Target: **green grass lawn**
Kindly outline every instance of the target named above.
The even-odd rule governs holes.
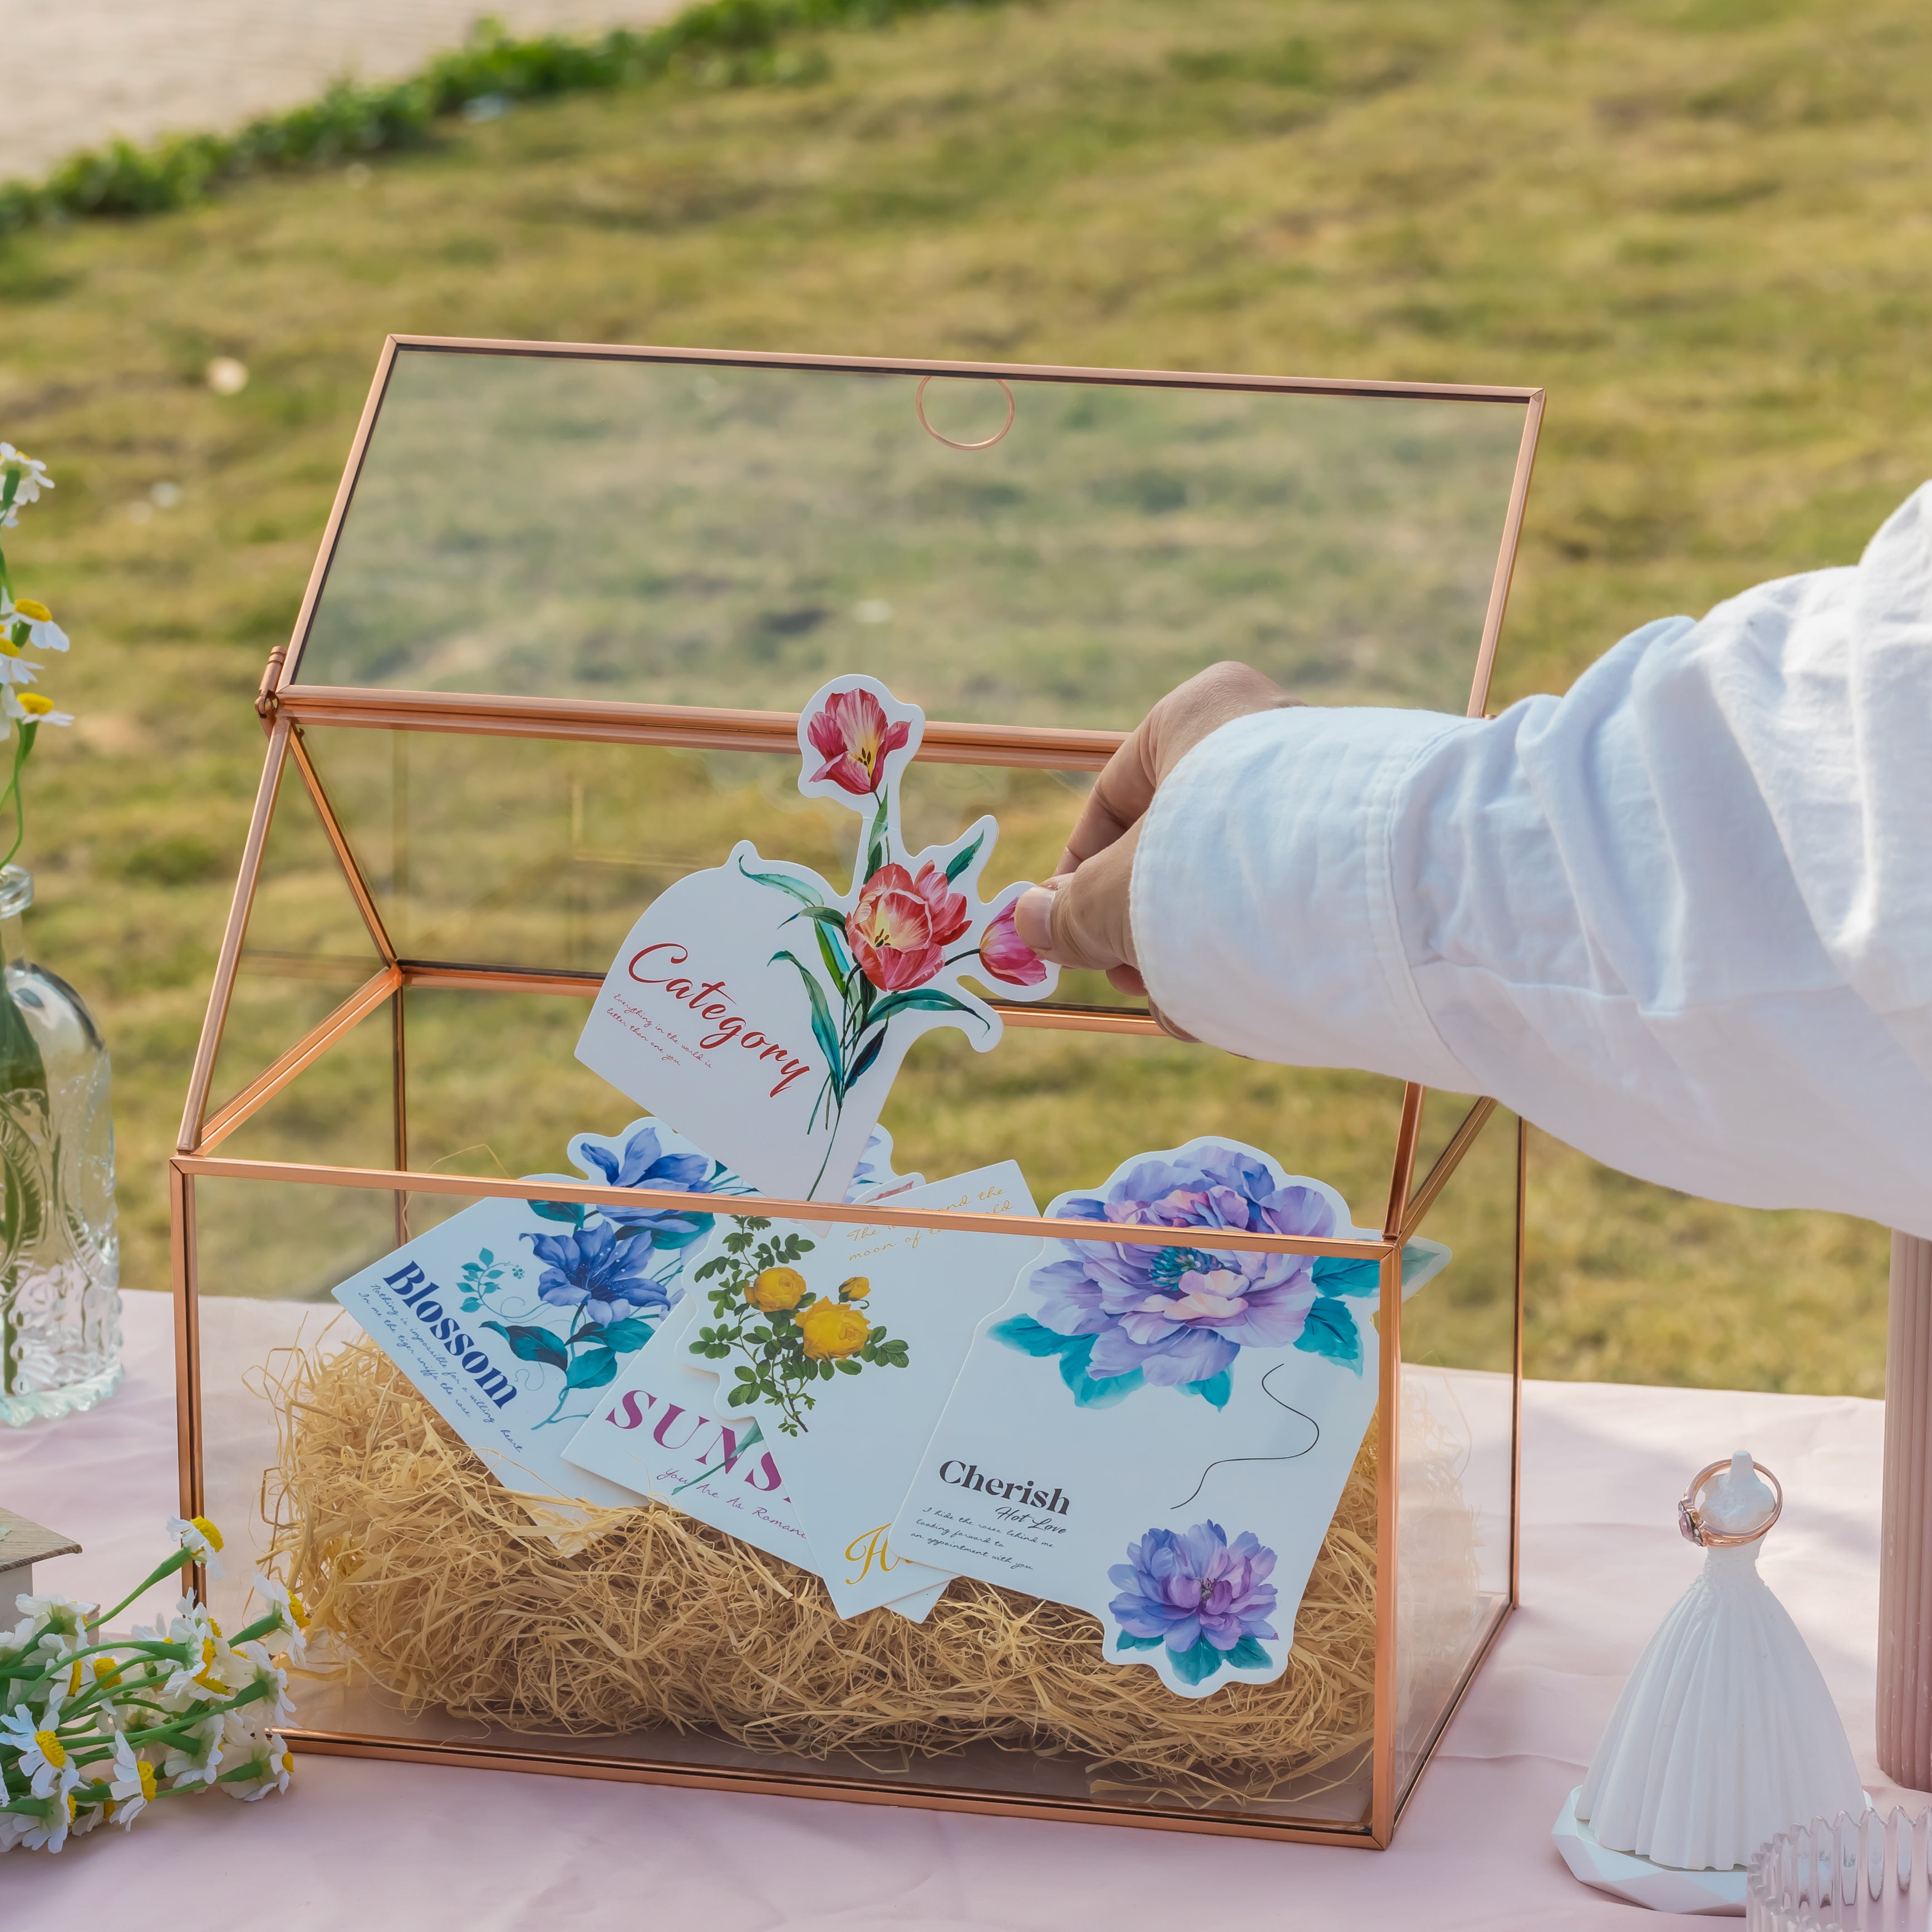
[[[1060,0],[827,37],[828,70],[811,84],[724,92],[680,85],[526,106],[404,159],[244,188],[189,214],[29,233],[0,244],[0,434],[49,460],[60,483],[9,545],[22,590],[54,604],[78,648],[44,688],[83,714],[71,734],[44,734],[31,792],[34,951],[87,993],[116,1052],[126,1280],[165,1282],[164,1171],[262,745],[248,700],[269,647],[286,639],[382,337],[388,331],[1545,384],[1552,398],[1498,682],[1502,698],[1561,687],[1624,630],[1783,572],[1852,560],[1883,514],[1932,470],[1932,200],[1923,105],[1932,88],[1932,14],[1900,0],[1280,4],[1280,0]],[[1877,1394],[1882,1384],[1883,1234],[1822,1216],[1744,1214],[1638,1186],[1540,1140],[1534,1149],[1529,1369],[1539,1374]],[[982,1112],[932,1106],[906,1123],[926,1165],[999,1138]],[[212,356],[247,363],[246,390],[220,398],[202,380]]]

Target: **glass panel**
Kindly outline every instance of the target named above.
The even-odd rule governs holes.
[[[1513,1379],[1516,1198],[1516,1120],[1498,1108],[1465,1156],[1418,1232],[1452,1250],[1448,1266],[1404,1304],[1397,1541],[1396,1786],[1399,1799],[1422,1766],[1435,1736],[1475,1655],[1507,1606],[1509,1589],[1514,1400]]]
[[[380,970],[382,963],[292,757],[285,762],[210,1090],[211,1114],[242,1090]]]
[[[344,1276],[337,1263],[345,1250],[362,1255],[360,1266],[394,1246],[394,1198],[389,1194],[286,1184],[264,1184],[249,1188],[216,1189],[198,1219],[197,1238],[205,1272],[200,1289],[204,1294],[241,1294],[270,1299],[318,1300]],[[391,1006],[386,1001],[232,1132],[218,1149],[224,1156],[367,1168],[389,1168],[394,1160],[394,1066]]]
[[[398,355],[298,671],[303,682],[795,709],[829,674],[867,671],[940,718],[1127,728],[1165,690],[1218,658],[1240,658],[1322,702],[1376,702],[1465,710],[1524,418],[1522,405],[1012,379],[1012,428],[988,448],[957,449],[921,428],[914,375],[406,349]],[[933,428],[962,443],[993,436],[1006,416],[998,385],[982,378],[935,380],[925,394]]]
[[[730,753],[400,732],[312,729],[305,742],[393,943],[403,958],[603,974],[629,926],[659,892],[692,870],[722,864],[737,839],[752,838],[763,856],[813,866],[843,890],[855,862],[859,815],[798,794],[796,754]],[[1080,809],[1090,775],[915,763],[902,784],[906,836],[914,848],[949,841],[981,814],[993,812],[1001,828],[981,889],[988,897],[1013,880],[1049,874]],[[1057,1004],[1140,1004],[1114,992],[1100,974],[1066,975]]]
[[[451,1744],[522,1744],[578,1756],[855,1779],[884,1792],[955,1791],[1046,1802],[1361,1829],[1368,1767],[1358,1748],[1318,1764],[1257,1762],[1252,1740],[1268,1729],[1268,1696],[1294,1697],[1293,1678],[1251,1697],[1239,1721],[1214,1704],[1160,1696],[1122,1718],[1117,1667],[1100,1664],[1089,1696],[1065,1648],[1040,1659],[1051,1698],[997,1648],[986,1666],[987,1702],[958,1696],[996,1592],[958,1583],[923,1625],[902,1625],[882,1611],[830,1629],[878,1660],[862,1688],[829,1700],[809,1679],[812,1657],[833,1648],[788,1636],[786,1619],[826,1613],[771,1596],[774,1574],[815,1589],[772,1557],[758,1558],[756,1604],[740,1626],[748,1644],[792,1643],[783,1668],[710,1676],[716,1624],[686,1615],[693,1562],[721,1571],[718,1540],[704,1532],[676,1562],[650,1560],[670,1511],[628,1513],[581,1549],[554,1548],[529,1527],[350,1317],[329,1307],[265,1294],[256,1258],[218,1229],[272,1226],[298,1191],[316,1202],[292,1221],[316,1278],[346,1276],[371,1259],[372,1218],[389,1211],[387,1194],[206,1178],[196,1183],[207,1508],[229,1541],[225,1578],[211,1588],[214,1611],[230,1629],[243,1622],[248,1578],[257,1567],[279,1570],[320,1616],[307,1667],[293,1681],[301,1727]],[[512,1680],[580,1682],[583,1656],[565,1678],[528,1669],[530,1646],[554,1640],[561,1603],[612,1586],[622,1585],[636,1666],[614,1664],[598,1679],[602,1713],[571,1735],[541,1717],[506,1722]],[[422,1639],[430,1571],[446,1580],[463,1634],[455,1649]],[[841,1746],[826,1728],[833,1709],[868,1720],[862,1756]],[[446,1695],[459,1684],[476,1694],[461,1713],[409,1700],[412,1686]],[[913,1732],[902,1714],[908,1697],[928,1688],[941,1694]],[[1347,1665],[1353,1683],[1372,1633],[1366,1603]],[[1006,1713],[1002,1749],[979,1737],[986,1708]],[[1038,1252],[1030,1239],[1015,1239],[1014,1270]],[[690,1668],[655,1668],[667,1644]]]
[[[1431,1089],[1425,1090],[1412,1181],[1410,1200],[1422,1189],[1436,1163],[1477,1102],[1478,1096]]]

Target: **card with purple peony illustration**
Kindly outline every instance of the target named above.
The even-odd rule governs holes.
[[[863,830],[852,882],[843,892],[806,866],[761,858],[750,842],[739,843],[722,867],[688,874],[662,892],[634,924],[608,971],[576,1048],[580,1061],[726,1161],[764,1192],[796,1198],[842,1198],[911,1042],[935,1026],[956,1025],[983,1052],[1001,1036],[1000,1013],[963,983],[967,974],[1006,999],[1038,1000],[1052,992],[1058,975],[1018,938],[1012,911],[1024,883],[982,901],[978,884],[998,833],[994,819],[983,817],[949,844],[909,853],[901,834],[898,782],[922,740],[924,715],[870,678],[835,678],[806,705],[798,722],[802,794],[838,802],[861,814]]]
[[[1052,1241],[1028,1261],[1004,1305],[982,1322],[889,1533],[898,1553],[1090,1611],[1102,1621],[1109,1661],[1150,1666],[1180,1695],[1205,1696],[1229,1682],[1270,1682],[1285,1669],[1298,1604],[1377,1400],[1374,1262],[1215,1249],[1216,1231],[1380,1239],[1354,1226],[1340,1192],[1238,1142],[1202,1138],[1124,1163],[1099,1190],[1060,1195],[1048,1216],[1097,1225],[1096,1238]],[[1447,1264],[1442,1244],[1414,1240],[1403,1251],[1405,1295]],[[1156,1247],[1105,1239],[1106,1226],[1124,1224],[1172,1228],[1176,1245]]]
[[[398,1248],[338,1287],[333,1294],[505,1486],[526,1495],[619,1504],[634,1497],[567,1464],[561,1453],[628,1356],[640,1350],[681,1295],[713,1232],[717,1205],[750,1191],[720,1164],[658,1123],[644,1119],[613,1138],[582,1133],[569,1142],[568,1154],[580,1175],[529,1178],[676,1190],[704,1198],[688,1212],[496,1198],[480,1202]]]

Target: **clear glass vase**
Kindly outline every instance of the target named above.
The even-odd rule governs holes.
[[[122,1373],[109,1054],[90,1012],[71,986],[25,957],[22,916],[33,899],[32,875],[12,864],[0,869],[0,952],[4,952],[4,1000],[0,1000],[0,1422],[16,1425],[85,1409],[112,1393]]]

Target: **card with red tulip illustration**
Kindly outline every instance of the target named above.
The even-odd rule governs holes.
[[[722,867],[688,875],[660,894],[632,928],[608,971],[576,1049],[580,1061],[728,1163],[762,1192],[796,1198],[842,1198],[910,1045],[934,1026],[958,1026],[980,1052],[994,1046],[1003,1030],[999,1012],[963,982],[968,975],[1008,999],[1047,998],[1058,975],[1018,938],[1012,911],[1024,883],[983,902],[978,884],[998,833],[994,819],[983,817],[950,844],[909,853],[900,834],[899,780],[922,740],[923,714],[871,679],[848,675],[824,686],[800,715],[800,792],[842,803],[861,814],[864,825],[853,880],[842,893],[806,866],[762,858],[748,842],[738,844]]]
[[[1379,1240],[1354,1226],[1340,1194],[1238,1142],[1204,1139],[1124,1163],[1100,1190],[1060,1195],[1048,1216],[1099,1226],[1034,1251],[1002,1306],[983,1320],[888,1534],[896,1553],[1084,1609],[1100,1619],[1109,1661],[1150,1666],[1179,1695],[1202,1697],[1232,1682],[1270,1682],[1285,1670],[1298,1604],[1377,1401],[1376,1262],[1216,1249],[1216,1231]],[[1418,1240],[1402,1254],[1405,1294],[1448,1262],[1447,1249]],[[1105,1238],[1121,1223],[1172,1228],[1175,1246],[1142,1245]]]

